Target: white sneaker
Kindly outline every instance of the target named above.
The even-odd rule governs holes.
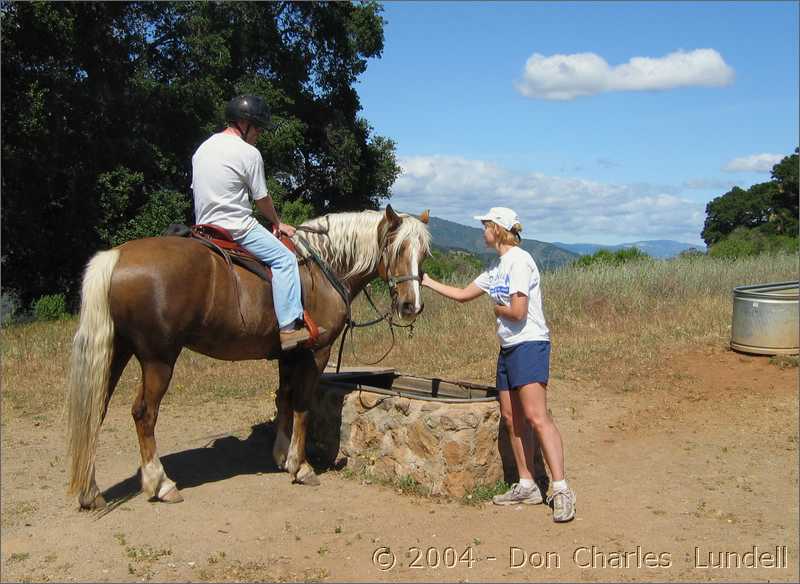
[[[555,492],[548,497],[547,503],[552,504],[553,510],[553,518],[554,522],[567,522],[574,519],[576,511],[576,496],[570,488]]]
[[[510,489],[506,493],[494,496],[492,500],[495,505],[504,505],[527,504],[531,505],[540,504],[544,501],[539,488],[535,485],[528,488],[523,487],[518,483],[514,483]]]

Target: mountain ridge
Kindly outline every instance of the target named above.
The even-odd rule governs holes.
[[[479,257],[486,263],[497,257],[495,253],[485,247],[482,228],[467,226],[447,220],[435,217],[430,217],[428,226],[432,237],[432,243],[434,248],[446,251],[450,250],[465,251]],[[520,247],[530,253],[541,269],[552,269],[569,263],[578,258],[579,254],[569,251],[546,242],[523,238]]]
[[[672,240],[645,240],[611,245],[587,243],[544,242],[537,240],[523,238],[520,246],[532,255],[541,269],[549,269],[570,263],[583,255],[590,255],[602,249],[613,252],[625,248],[636,247],[654,258],[663,259],[672,258],[689,249],[695,249],[705,253],[705,247]],[[434,248],[446,251],[463,251],[478,256],[487,264],[496,257],[494,252],[486,248],[483,237],[483,229],[479,227],[472,227],[437,217],[430,217],[429,226]]]

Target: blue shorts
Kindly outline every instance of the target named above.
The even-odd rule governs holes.
[[[547,384],[549,379],[550,341],[527,341],[505,348],[501,348],[497,361],[496,386],[498,390],[516,389],[522,386],[535,382]]]

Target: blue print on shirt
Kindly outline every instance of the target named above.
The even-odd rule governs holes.
[[[499,301],[500,301],[503,296],[508,296],[510,288],[510,277],[507,273],[505,276],[504,283],[490,286],[489,293],[492,297]]]

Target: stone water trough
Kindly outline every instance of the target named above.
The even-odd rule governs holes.
[[[516,478],[508,436],[501,422],[495,388],[461,381],[451,381],[398,373],[391,369],[344,369],[339,373],[325,372],[312,407],[309,429],[309,453],[317,464],[328,467],[346,467],[376,478],[390,481],[413,480],[433,495],[462,496],[480,485],[492,485],[502,479],[512,483]]]

